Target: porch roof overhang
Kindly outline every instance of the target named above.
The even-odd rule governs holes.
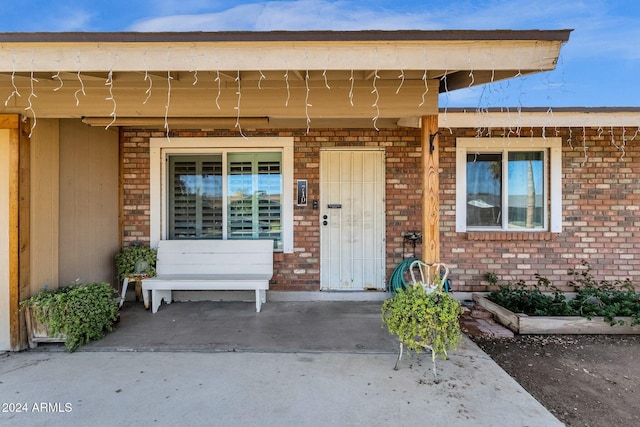
[[[395,125],[400,118],[438,114],[438,93],[554,69],[563,43],[568,41],[571,30],[483,31],[281,31],[265,32],[105,33],[0,33],[0,93],[5,96],[0,112],[52,118],[84,117],[90,123],[157,125],[160,119],[193,124],[206,117],[212,127],[244,119],[261,127],[321,125],[343,119],[345,126],[358,126],[379,120],[379,125]]]
[[[624,127],[629,128],[633,135],[636,129],[640,129],[640,107],[558,107],[554,108],[528,107],[478,109],[468,108],[450,108],[445,111],[441,109],[439,115],[439,126],[445,128],[528,128],[560,127],[597,128]],[[398,125],[404,127],[421,128],[421,117],[399,119]]]

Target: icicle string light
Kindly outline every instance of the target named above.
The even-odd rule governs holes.
[[[332,88],[329,86],[328,79],[326,74],[327,72],[327,70],[325,69],[322,74],[324,79],[325,87],[330,90]]]
[[[80,83],[81,87],[73,93],[76,101],[76,106],[80,105],[79,104],[79,98],[78,96],[80,92],[84,96],[86,96],[86,94],[83,81],[81,77],[80,71],[77,72],[77,77]]]
[[[53,89],[54,92],[56,92],[60,90],[64,86],[64,82],[63,81],[60,77],[60,71],[59,71],[51,77],[53,81],[54,80],[57,79],[59,82],[59,86]]]
[[[373,125],[376,131],[380,131],[379,130],[377,126],[377,121],[379,117],[380,112],[378,104],[380,96],[376,85],[377,84],[377,80],[380,78],[378,74],[378,70],[377,69],[374,73],[373,84],[373,88],[371,92],[371,93],[375,94],[375,100],[371,107],[375,107],[376,113],[375,115],[372,119]]]
[[[216,75],[215,82],[217,82],[217,95],[215,101],[216,105],[219,111],[221,108],[219,103],[219,99],[221,95],[221,83],[220,74],[219,70],[216,70]]]
[[[198,71],[195,66],[195,58],[194,54],[192,50],[190,50],[190,53],[191,67],[189,71],[193,73],[194,77],[194,82],[193,80],[192,86],[195,86],[198,82]]]
[[[285,107],[288,107],[288,105],[290,98],[290,91],[289,76],[288,69],[287,69],[284,74],[286,87],[287,95],[287,97],[285,101]]]
[[[150,98],[151,97],[152,87],[153,85],[151,76],[149,75],[147,70],[145,70],[145,75],[144,80],[146,81],[148,80],[149,81],[149,85],[145,92],[147,95],[147,96],[144,101],[143,104],[146,104]]]
[[[404,83],[405,79],[405,74],[403,69],[399,70],[401,71],[400,75],[397,77],[400,79],[400,83],[395,93],[398,95]]]
[[[105,100],[113,102],[113,109],[110,115],[112,117],[112,121],[106,125],[105,129],[107,129],[116,122],[116,110],[117,106],[116,101],[113,95],[113,73],[111,69],[106,80],[105,85],[108,86],[109,96]]]
[[[588,160],[587,146],[586,141],[586,128],[587,127],[583,126],[583,148],[584,158],[582,164],[581,162],[581,166],[584,166]],[[571,133],[571,128],[569,128],[570,130]]]
[[[310,129],[310,123],[311,121],[309,113],[309,107],[313,106],[309,103],[309,95],[310,91],[309,84],[309,72],[307,69],[305,76],[305,85],[306,89],[305,102],[305,112],[307,128],[306,130],[307,134],[309,133]]]
[[[626,131],[624,127],[622,129],[622,134],[621,143],[619,144],[616,142],[614,132],[614,128],[612,124],[610,127],[609,133],[611,138],[611,145],[615,147],[616,149],[622,153],[620,159],[624,159],[626,155],[626,150],[625,145],[626,141],[625,136],[625,131]]]
[[[148,72],[147,55],[147,51],[145,50],[143,58],[144,60],[145,72],[144,81],[149,81],[149,85],[145,92],[147,96],[143,102],[143,105],[146,105],[151,96],[152,88],[153,84],[152,79]]]
[[[79,98],[78,96],[80,92],[84,96],[86,96],[85,87],[84,88],[84,83],[81,77],[80,65],[81,61],[80,55],[80,51],[78,49],[77,54],[77,58],[78,66],[79,66],[77,74],[77,78],[80,84],[80,88],[74,92],[74,96],[76,101],[76,106],[80,105],[79,104]]]
[[[354,80],[354,72],[355,71],[351,70],[349,81],[350,81],[349,100],[352,107],[354,106],[353,102],[353,98]]]
[[[168,117],[171,99],[171,82],[172,78],[170,70],[167,70],[167,101],[165,106],[164,125],[165,132],[167,140],[170,140],[170,131],[168,121]]]
[[[422,94],[421,103],[420,101],[419,107],[421,107],[424,105],[426,96],[427,96],[428,90],[427,70],[425,69],[423,74],[422,79],[424,83],[425,89],[423,93]]]
[[[447,111],[448,109],[448,101],[449,97],[448,90],[447,78],[448,72],[448,68],[445,68],[445,72],[443,76],[439,79],[443,82],[445,98],[446,101],[443,113],[443,119],[446,124]],[[448,130],[449,129],[450,134],[453,134],[452,130],[449,126]]]
[[[237,111],[236,118],[235,128],[237,128],[240,134],[244,139],[248,139],[242,130],[240,123],[240,118],[241,112],[240,114],[241,96],[241,85],[240,72],[238,69],[237,74],[235,81],[237,82],[237,89],[236,93],[237,97],[237,105],[233,108]]]
[[[613,126],[611,126],[609,132],[611,139],[611,144],[618,150],[620,150],[620,146],[616,143],[614,135],[614,131]]]
[[[9,101],[12,97],[21,97],[21,96],[15,83],[15,53],[14,55],[12,65],[11,84],[13,89],[11,93],[5,101],[4,105],[7,106]]]
[[[33,117],[33,121],[31,125],[30,133],[29,133],[28,137],[31,138],[33,131],[36,126],[37,122],[36,112],[33,108],[32,99],[37,97],[34,90],[34,83],[38,82],[38,80],[34,78],[33,64],[32,62],[32,67],[30,75],[30,93],[28,97],[28,105],[25,109],[25,111],[31,111]]]
[[[260,77],[258,81],[258,88],[262,90],[261,85],[262,80],[266,79],[266,78],[262,71],[260,70],[259,69]]]

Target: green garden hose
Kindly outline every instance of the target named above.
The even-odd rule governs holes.
[[[421,261],[417,258],[409,258],[404,260],[398,264],[391,274],[389,280],[387,287],[387,291],[393,296],[399,291],[407,288],[407,282],[405,278],[405,273],[410,270],[411,264],[415,261]],[[447,279],[443,284],[443,290],[446,292],[452,292],[450,279]]]
[[[407,282],[405,278],[405,273],[409,270],[410,266],[414,261],[419,260],[416,258],[408,258],[399,263],[393,271],[390,276],[387,288],[388,292],[392,295],[394,295],[401,290],[406,289],[407,285]]]

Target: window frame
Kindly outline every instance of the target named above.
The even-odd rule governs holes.
[[[562,156],[562,138],[552,137],[554,138],[457,138],[456,145],[456,232],[469,232],[480,231],[503,232],[507,233],[520,232],[532,233],[547,232],[560,233],[562,229]],[[507,221],[503,221],[500,227],[467,227],[467,155],[475,153],[501,153],[503,157],[503,163],[508,157],[508,152],[525,151],[542,151],[546,151],[544,171],[545,176],[544,227],[536,229],[507,229]],[[509,195],[504,190],[503,198],[503,206],[507,206],[504,200]]]
[[[247,139],[231,137],[196,137],[192,138],[150,138],[150,244],[155,247],[160,240],[168,239],[168,190],[167,186],[168,162],[168,155],[174,155],[223,154],[223,162],[226,169],[227,153],[280,152],[282,165],[282,250],[274,249],[275,252],[293,253],[293,155],[293,137],[256,137]]]

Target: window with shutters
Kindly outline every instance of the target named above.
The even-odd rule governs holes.
[[[222,155],[194,156],[185,156],[180,155],[169,157],[169,195],[169,239],[221,239],[223,235],[222,231],[223,219],[222,186]]]
[[[228,173],[227,177],[228,187],[228,207],[227,211],[228,219],[228,239],[273,239],[277,241],[281,241],[281,220],[282,188],[281,157],[280,153],[228,153]]]
[[[168,239],[273,239],[275,249],[282,249],[282,211],[283,191],[282,154],[278,152],[228,152],[219,154],[187,155],[177,154],[168,156]]]

